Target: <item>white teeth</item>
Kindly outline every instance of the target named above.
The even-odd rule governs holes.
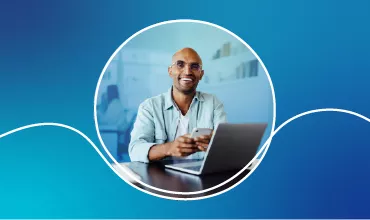
[[[182,80],[187,81],[192,81],[192,79],[188,78],[182,78]]]

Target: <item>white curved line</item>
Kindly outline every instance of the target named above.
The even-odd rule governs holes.
[[[160,195],[144,190],[129,182],[118,173],[106,159],[95,144],[82,132],[70,126],[58,123],[37,123],[18,128],[5,133],[0,135],[0,139],[6,136],[19,131],[30,128],[34,127],[49,126],[53,126],[66,128],[75,132],[82,136],[86,140],[92,145],[99,155],[110,168],[123,180],[129,184],[142,191],[151,195],[174,200],[196,200],[200,198],[176,198],[165,196]],[[353,115],[365,120],[365,121],[370,122],[370,119],[358,113],[351,111],[342,109],[332,108],[325,108],[323,109],[319,109],[307,111],[299,114],[290,118],[281,124],[270,136],[266,141],[266,142],[261,149],[263,149],[271,142],[273,137],[277,134],[279,130],[294,120],[307,115],[322,112],[339,112],[348,114]],[[249,176],[247,175],[242,179],[240,180],[232,186],[224,190],[214,194],[201,197],[203,198],[207,198],[219,195],[233,188],[239,184]],[[245,169],[245,168],[234,175],[235,176],[241,174]],[[256,165],[250,172],[254,171],[257,167]],[[260,153],[264,150],[262,150],[258,153]],[[259,154],[255,155],[258,156]]]
[[[94,117],[95,125],[99,141],[108,157],[117,165],[118,169],[140,184],[154,191],[158,191],[163,193],[181,195],[194,195],[211,191],[233,180],[237,176],[234,176],[215,186],[203,190],[192,192],[180,192],[167,190],[156,187],[146,183],[138,179],[122,167],[114,157],[105,145],[102,139],[99,131],[99,127],[97,117],[97,110],[95,106],[97,106],[97,101],[98,93],[101,81],[104,74],[109,65],[113,59],[122,48],[132,39],[145,31],[158,26],[166,24],[184,22],[197,23],[209,25],[217,28],[229,34],[237,39],[248,48],[250,52],[254,55],[261,65],[265,73],[270,84],[273,102],[273,119],[270,134],[271,136],[275,128],[276,116],[276,102],[274,88],[271,78],[266,67],[258,55],[248,44],[235,34],[227,29],[220,26],[212,23],[199,20],[185,19],[179,19],[177,20],[173,20],[161,22],[147,27],[137,32],[130,37],[122,44],[121,44],[111,56],[106,64],[103,69],[98,81],[95,93],[94,102]],[[255,158],[252,159],[251,162],[246,165],[244,171],[256,157],[262,154],[260,161],[262,161],[270,145],[270,142],[266,142],[266,144],[259,151]],[[252,172],[248,172],[247,176],[251,175]],[[256,167],[259,165],[257,163]]]
[[[252,161],[247,164],[247,166],[242,169],[237,173],[226,181],[224,183],[226,184],[246,170],[246,167],[250,167],[249,166],[253,161],[256,158],[264,151],[266,155],[266,145],[269,145],[271,142],[273,137],[277,134],[279,130],[294,120],[306,115],[322,112],[339,112],[348,114],[353,115],[365,120],[365,121],[370,122],[370,119],[358,113],[351,111],[342,109],[332,108],[324,108],[322,109],[317,109],[304,112],[294,116],[290,118],[281,124],[277,129],[272,132],[270,136],[266,141],[264,145],[263,145],[258,153],[252,160]],[[214,196],[216,196],[229,190],[235,187],[241,183],[243,181],[257,168],[260,163],[260,162],[255,166],[254,166],[250,172],[244,177],[232,186],[227,189],[211,195],[212,196],[206,196],[203,198],[208,198]]]
[[[370,119],[358,113],[351,111],[342,109],[334,108],[323,108],[321,109],[317,109],[304,112],[296,115],[290,118],[284,122],[275,130],[274,129],[273,135],[274,135],[283,127],[287,124],[294,120],[303,116],[315,113],[322,112],[339,112],[348,114],[353,115],[365,120],[365,121],[370,122]]]
[[[147,191],[135,185],[128,181],[110,164],[95,144],[83,133],[77,129],[70,126],[59,123],[47,122],[43,123],[37,123],[24,126],[17,128],[0,135],[0,139],[6,136],[16,132],[30,128],[36,127],[49,126],[53,126],[65,128],[73,131],[77,133],[90,143],[97,152],[99,155],[103,160],[114,172],[116,174],[123,180],[130,185],[139,190],[145,193],[147,193],[153,196],[159,196],[156,194],[148,191]],[[173,199],[172,197],[168,197],[164,196],[163,197],[164,198],[169,199]],[[161,196],[158,197],[162,197],[163,196]]]

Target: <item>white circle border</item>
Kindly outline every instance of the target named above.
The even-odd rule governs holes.
[[[209,198],[221,194],[230,190],[238,185],[251,175],[261,162],[266,154],[271,143],[272,138],[271,137],[273,133],[275,128],[276,116],[276,104],[275,93],[272,81],[267,69],[262,61],[255,51],[242,39],[232,32],[218,25],[208,22],[199,20],[187,19],[180,19],[176,20],[171,20],[157,23],[149,26],[137,32],[131,36],[120,45],[111,56],[104,67],[100,75],[97,85],[94,98],[94,118],[96,129],[98,136],[99,140],[107,154],[113,161],[117,166],[122,171],[131,178],[137,182],[153,190],[165,193],[179,195],[194,195],[207,192],[218,188],[224,185],[232,180],[242,173],[261,153],[263,150],[263,153],[260,160],[246,176],[226,189],[216,193],[204,196],[197,197],[183,198],[165,196],[148,191],[137,186],[132,183],[121,177],[125,182],[137,189],[150,195],[156,196],[162,198],[174,200],[197,200]],[[259,151],[253,159],[241,170],[236,174],[223,182],[217,185],[204,190],[197,191],[193,192],[183,192],[171,191],[158,188],[145,183],[139,180],[134,176],[129,173],[124,169],[122,169],[120,165],[111,154],[105,145],[102,139],[99,131],[99,127],[97,121],[97,113],[96,109],[98,92],[103,76],[106,70],[113,59],[120,50],[131,40],[138,35],[152,28],[166,24],[170,24],[171,23],[198,23],[207,25],[215,27],[229,34],[237,39],[247,47],[258,60],[266,74],[269,81],[272,93],[273,103],[273,121],[271,130],[270,135],[263,147]]]

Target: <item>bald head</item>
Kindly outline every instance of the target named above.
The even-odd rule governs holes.
[[[194,95],[198,84],[201,79],[202,79],[204,72],[202,68],[202,61],[199,55],[194,49],[190,48],[183,48],[175,53],[172,58],[172,65],[168,67],[168,72],[170,76],[173,80],[174,89],[180,93],[189,95]]]
[[[194,49],[190,48],[183,48],[175,53],[172,57],[172,63],[177,61],[178,60],[182,60],[188,63],[196,62],[197,63],[202,64],[202,61],[200,57],[196,51]]]

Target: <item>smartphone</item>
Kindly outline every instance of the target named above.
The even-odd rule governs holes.
[[[195,138],[203,135],[210,135],[212,131],[212,129],[206,128],[194,128],[191,134],[191,138]]]

